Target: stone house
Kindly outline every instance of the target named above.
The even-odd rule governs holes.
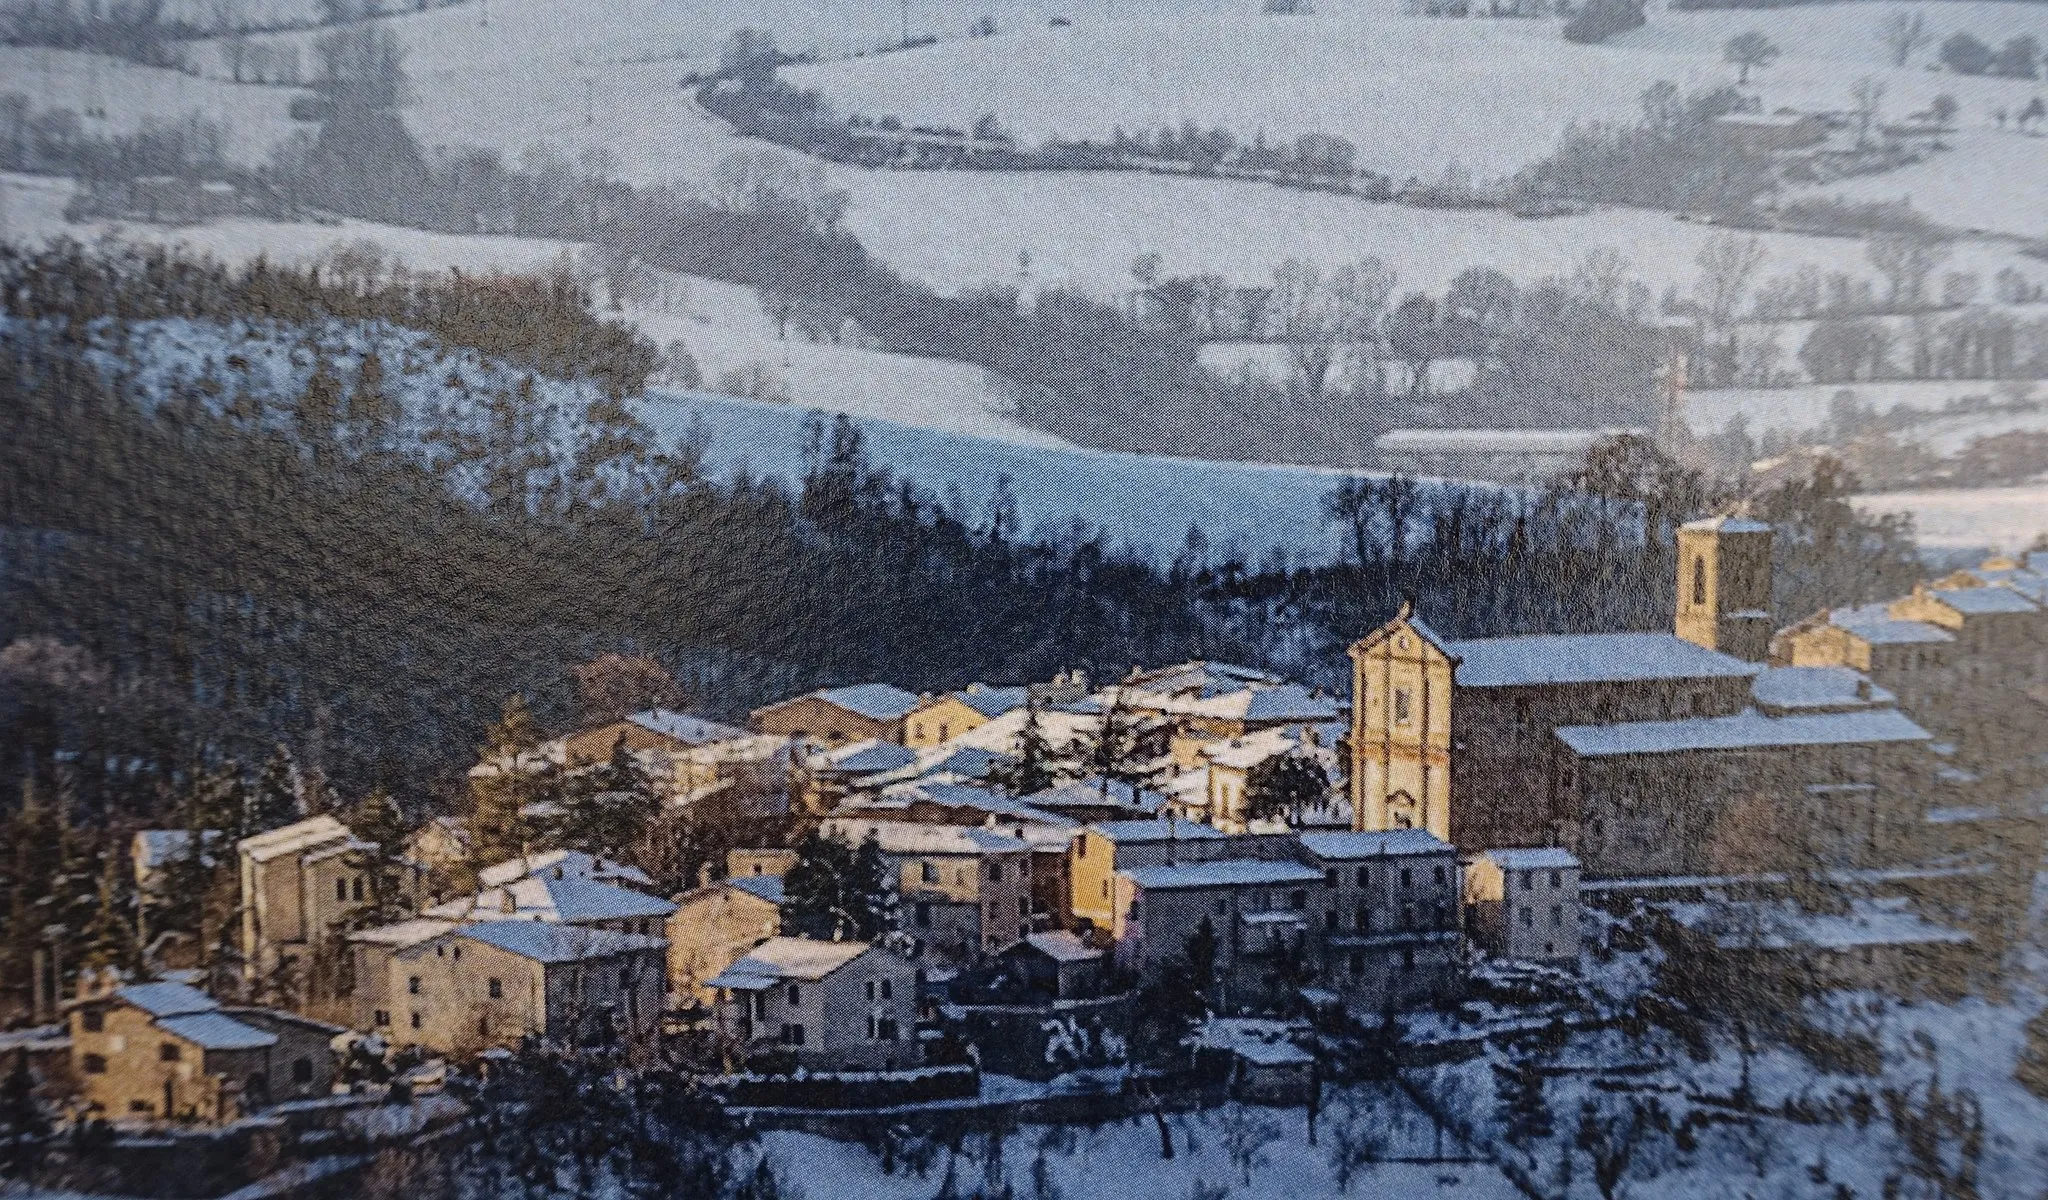
[[[1574,856],[1559,847],[1494,849],[1477,854],[1464,862],[1463,893],[1466,932],[1473,942],[1491,954],[1508,959],[1576,964],[1579,950],[1580,864]]]
[[[249,978],[266,978],[277,972],[301,971],[310,966],[313,951],[353,909],[365,902],[367,882],[355,856],[372,848],[332,816],[318,816],[247,838],[237,844],[242,915],[240,944]],[[415,902],[424,883],[425,867],[410,862],[400,885],[409,902]]]
[[[1355,1011],[1377,1012],[1446,1000],[1457,993],[1461,973],[1460,872],[1455,849],[1425,830],[1307,833],[1300,836],[1306,863],[1323,874],[1319,905],[1321,987],[1337,994]]]
[[[1017,982],[1025,994],[1045,1000],[1067,1000],[1092,998],[1101,994],[1105,981],[1105,954],[1071,932],[1060,930],[1032,934],[1000,952],[998,959],[1001,970]]]
[[[473,896],[453,899],[423,910],[422,917],[456,922],[526,920],[577,925],[645,936],[658,936],[676,909],[673,902],[632,889],[570,874],[566,865],[559,864],[536,875],[523,876],[484,890]]]
[[[716,990],[707,983],[761,942],[779,934],[784,882],[780,874],[735,875],[676,896],[676,912],[667,920],[669,982],[679,1006],[694,1000],[708,1005],[716,1001]]]
[[[824,821],[824,831],[841,835],[856,846],[872,834],[895,873],[902,906],[901,927],[913,940],[912,956],[929,969],[948,970],[965,967],[1029,934],[1033,930],[1032,849],[1030,842],[985,828],[844,817]]]
[[[638,754],[656,753],[673,755],[714,743],[749,737],[749,731],[680,712],[656,708],[569,733],[561,739],[562,762],[571,767],[606,761],[622,738],[628,750]]]
[[[1220,830],[1211,826],[1172,818],[1098,822],[1082,828],[1072,840],[1069,852],[1071,911],[1076,922],[1107,931],[1115,925],[1116,909],[1114,881],[1117,871],[1136,866],[1167,865],[1249,855]]]
[[[431,928],[428,921],[382,930],[390,944],[385,952],[373,955],[356,981],[358,1004],[370,1012],[365,1027],[400,1045],[417,1045],[435,1053],[465,1055],[495,1046],[515,1047],[530,1036],[558,1045],[583,1045],[651,1037],[663,1012],[666,987],[666,939],[617,931],[607,928],[532,920],[500,920]]]
[[[273,1009],[225,1007],[208,995],[185,984],[160,982],[112,986],[88,991],[69,1007],[72,1068],[86,1103],[111,1119],[193,1120],[210,1124],[226,1123],[279,1101],[327,1095],[334,1079],[334,1057],[329,1041],[343,1029]]]
[[[917,975],[911,962],[889,950],[858,943],[776,937],[762,943],[706,983],[717,991],[720,1026],[724,1033],[752,1056],[765,1051],[794,1058],[796,1064],[810,1070],[887,1070],[920,1066],[921,1056],[916,1038]]]
[[[888,684],[870,683],[821,690],[757,709],[750,715],[755,731],[828,748],[869,740],[903,744],[905,718],[921,703],[918,696]]]
[[[1022,708],[1028,703],[1030,690],[1025,686],[997,687],[973,682],[962,690],[924,699],[907,716],[904,744],[914,748],[929,748],[947,743],[955,736],[976,729],[1009,712]]]

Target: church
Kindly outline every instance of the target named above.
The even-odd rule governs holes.
[[[1849,667],[1771,667],[1771,526],[1746,517],[1726,516],[1686,524],[1679,532],[1675,631],[1445,639],[1408,609],[1352,646],[1354,700],[1350,736],[1353,823],[1360,830],[1423,828],[1466,851],[1556,845],[1577,854],[1589,877],[1625,878],[1876,865],[1897,859],[1923,818],[1933,736],[1899,710],[1892,695]]]

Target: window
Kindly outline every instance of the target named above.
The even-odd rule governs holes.
[[[1307,907],[1308,897],[1305,889],[1294,889],[1289,895],[1289,908],[1294,911],[1305,911]]]
[[[364,898],[364,880],[359,876],[352,881],[351,888],[351,897],[354,902],[362,902]]]
[[[924,740],[925,734],[925,725],[921,722],[915,722],[913,725],[913,738],[920,741]]]
[[[411,1013],[410,1020],[410,1027],[416,1030],[422,1028],[422,1016],[418,1011]]]
[[[347,880],[338,877],[335,882],[336,900],[344,903],[348,901],[347,886]]]
[[[1413,886],[1413,872],[1411,868],[1403,868],[1400,873],[1400,880],[1401,886],[1405,888]]]
[[[1405,688],[1395,689],[1394,698],[1394,716],[1396,724],[1405,725],[1412,722],[1412,699],[1411,692]]]
[[[988,878],[990,882],[1001,882],[1003,877],[1003,870],[1001,864],[992,862],[988,864]]]
[[[879,982],[879,990],[881,999],[885,1000],[889,1000],[893,998],[893,980],[884,979]]]
[[[1562,887],[1561,871],[1556,870],[1552,870],[1549,875],[1549,886],[1553,889],[1558,889]]]
[[[1351,975],[1361,975],[1364,970],[1364,963],[1365,957],[1362,951],[1355,950],[1349,953],[1348,967]]]
[[[107,1062],[104,1056],[97,1054],[88,1054],[83,1057],[82,1066],[85,1074],[104,1074],[107,1070]]]
[[[153,1111],[147,1101],[139,1100],[131,1100],[128,1107],[128,1111],[133,1114],[148,1115]]]
[[[787,986],[786,1000],[789,1007],[798,1007],[801,1003],[801,995],[800,988],[795,984]]]
[[[1225,915],[1227,911],[1227,897],[1220,896],[1215,899],[1213,906],[1215,914],[1220,915]]]
[[[795,1046],[803,1046],[805,1042],[805,1028],[802,1024],[790,1023],[782,1025],[781,1032],[781,1042],[786,1045]]]
[[[630,991],[633,985],[633,979],[631,970],[626,968],[621,968],[619,975],[619,987],[621,991]]]
[[[1030,916],[1030,904],[1028,899],[1024,897],[1019,897],[1017,903],[1018,916],[1022,918]]]
[[[489,1019],[488,1015],[483,1015],[478,1017],[478,1037],[486,1039],[490,1036],[489,1029]]]
[[[1697,556],[1693,563],[1692,603],[1695,607],[1707,604],[1707,569],[1704,556]]]
[[[84,1031],[91,1032],[101,1032],[104,1028],[104,1012],[97,1010],[87,1010],[81,1013],[81,1024]]]
[[[377,1026],[389,1026],[391,1022],[390,1014],[388,1010],[375,1010],[373,1017],[373,1023]]]
[[[171,1042],[160,1043],[159,1052],[159,1060],[165,1062],[178,1062],[181,1057],[181,1049],[178,1044]]]
[[[417,995],[421,993],[421,978],[417,976],[408,977],[408,990],[409,994]]]
[[[292,1077],[294,1082],[300,1084],[306,1084],[312,1081],[314,1074],[312,1061],[308,1058],[302,1057],[294,1060],[292,1067]]]
[[[1085,858],[1087,852],[1088,838],[1084,836],[1076,842],[1075,854],[1077,858]]]
[[[1433,877],[1434,883],[1440,886],[1447,882],[1447,872],[1444,866],[1439,865],[1433,868]]]
[[[920,878],[923,883],[938,883],[940,878],[938,865],[928,861],[920,863]]]
[[[942,742],[948,740],[950,735],[949,725],[942,723],[938,726],[938,740]]]
[[[766,1019],[766,992],[754,992],[749,995],[749,1005],[752,1019],[757,1021]]]
[[[1562,925],[1562,909],[1561,905],[1552,905],[1550,912],[1550,923],[1554,928]]]
[[[1356,908],[1354,915],[1355,924],[1354,928],[1360,932],[1368,932],[1370,928],[1370,913],[1368,907],[1362,904]]]
[[[1106,879],[1101,882],[1101,898],[1107,900],[1110,895],[1110,881]]]
[[[1415,966],[1415,953],[1412,947],[1403,948],[1401,965],[1403,970],[1412,970]]]
[[[1368,887],[1370,880],[1370,870],[1366,867],[1359,867],[1356,871],[1356,885],[1361,888]]]
[[[1401,924],[1404,929],[1413,927],[1415,908],[1414,904],[1403,904],[1401,910]]]
[[[1326,871],[1326,880],[1327,886],[1334,889],[1340,886],[1340,873],[1336,868],[1332,868]]]
[[[870,980],[865,983],[864,988],[866,1000],[871,1003],[877,999],[878,991],[877,981]]]
[[[1520,916],[1522,925],[1526,928],[1533,928],[1535,909],[1531,906],[1523,906],[1520,910]]]
[[[881,1018],[876,1021],[876,1040],[893,1042],[899,1039],[898,1022],[892,1018]]]
[[[1325,915],[1325,924],[1326,930],[1334,932],[1339,929],[1339,912],[1335,909],[1328,909]]]
[[[931,926],[932,908],[929,901],[919,901],[914,906],[914,920],[916,925],[920,927],[927,927]]]
[[[1532,889],[1534,885],[1534,876],[1533,872],[1520,872],[1520,880],[1523,890],[1527,891]]]

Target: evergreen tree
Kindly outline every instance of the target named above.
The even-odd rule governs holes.
[[[82,965],[98,969],[115,968],[132,977],[139,974],[142,964],[131,916],[134,911],[131,873],[126,870],[123,855],[103,851],[91,923],[84,930]]]
[[[505,701],[499,718],[487,731],[485,745],[479,750],[481,773],[471,776],[472,802],[469,820],[472,854],[476,867],[486,866],[526,854],[532,834],[525,812],[529,805],[559,801],[559,779],[551,765],[534,764],[529,757],[542,741],[542,732],[521,694],[514,694]]]
[[[660,810],[660,800],[644,768],[621,735],[616,739],[606,764],[567,779],[564,784],[556,839],[563,846],[607,857],[627,856],[639,845]]]
[[[52,1121],[35,1093],[36,1080],[30,1066],[27,1048],[16,1049],[10,1071],[0,1081],[0,1178],[22,1180],[32,1178],[40,1167],[52,1135]]]
[[[405,887],[408,830],[399,807],[387,790],[378,787],[349,809],[345,822],[356,837],[367,843],[365,848],[349,852],[346,861],[350,868],[361,873],[365,881],[364,901],[346,914],[345,923],[350,930],[395,922],[409,914]]]
[[[1244,795],[1247,819],[1296,818],[1303,810],[1321,805],[1329,796],[1329,778],[1323,766],[1313,758],[1291,752],[1272,756],[1254,765],[1247,774]]]
[[[298,770],[289,750],[280,743],[265,763],[248,798],[249,807],[247,820],[242,824],[247,836],[288,825],[302,817]]]
[[[811,832],[797,846],[797,860],[784,877],[785,902],[781,914],[784,935],[843,941],[875,941],[891,930],[896,899],[889,883],[886,861],[875,838],[869,837],[857,849],[843,838]]]
[[[1504,1064],[1494,1064],[1500,1123],[1508,1143],[1533,1154],[1534,1144],[1553,1135],[1553,1123],[1545,1093],[1545,1081],[1533,1058],[1521,1057]]]
[[[326,359],[322,359],[316,366],[299,398],[293,411],[294,427],[305,446],[318,459],[334,439],[342,412],[341,382]]]
[[[1070,758],[1082,774],[1094,776],[1101,780],[1105,793],[1110,782],[1126,783],[1135,791],[1145,788],[1159,776],[1160,770],[1146,750],[1138,717],[1129,706],[1123,688],[1118,688],[1102,711],[1099,721],[1071,751]]]
[[[1059,756],[1044,733],[1040,705],[1034,696],[1027,699],[1025,722],[1018,735],[1015,758],[998,764],[987,774],[990,784],[1018,797],[1029,796],[1054,786],[1058,778]]]

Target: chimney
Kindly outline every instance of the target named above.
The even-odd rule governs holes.
[[[499,907],[501,912],[509,915],[515,911],[515,901],[509,887],[499,889]]]

